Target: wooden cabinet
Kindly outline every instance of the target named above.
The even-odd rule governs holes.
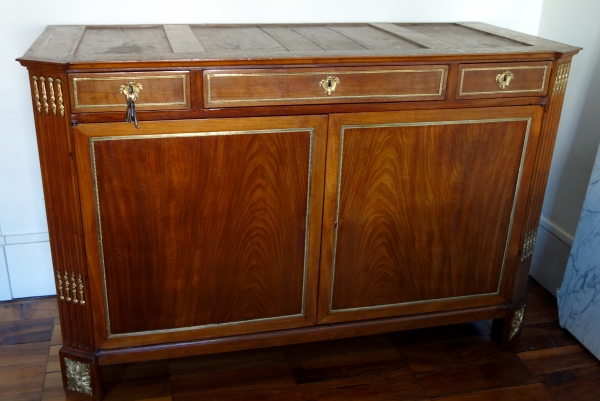
[[[74,398],[102,399],[101,366],[347,337],[494,318],[493,335],[503,347],[518,334],[525,306],[525,287],[571,59],[577,48],[482,24],[459,24],[371,24],[237,26],[165,25],[136,27],[50,26],[19,61],[29,69],[32,100],[40,155],[63,340],[60,356],[65,391]],[[138,126],[123,121],[127,114]]]

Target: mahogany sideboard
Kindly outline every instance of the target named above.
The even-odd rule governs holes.
[[[581,49],[480,23],[375,23],[371,24],[250,25],[49,26],[19,61],[28,69],[44,189],[63,342],[60,357],[65,392],[73,398],[102,399],[101,366],[333,339],[493,318],[493,336],[504,346],[519,333],[525,308],[526,285],[571,59]]]

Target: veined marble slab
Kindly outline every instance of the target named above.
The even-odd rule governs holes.
[[[600,150],[597,155],[586,197],[568,262],[561,288],[557,293],[559,309],[560,324],[569,331],[600,360]]]

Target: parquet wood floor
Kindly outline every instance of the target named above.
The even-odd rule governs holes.
[[[600,363],[567,332],[558,326],[556,300],[534,281],[530,279],[528,307],[522,333],[509,350],[501,351],[490,339],[490,322],[480,322],[349,339],[156,362],[115,366],[102,369],[107,401],[265,400],[276,401],[341,400],[528,401],[561,401],[600,400]],[[55,297],[20,300],[0,304],[0,401],[70,401],[63,393],[58,360],[61,338]]]

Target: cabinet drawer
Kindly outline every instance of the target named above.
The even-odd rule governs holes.
[[[473,64],[464,64],[459,66],[459,85],[457,98],[488,98],[497,97],[542,96],[546,94],[551,68],[551,62],[539,62],[535,63]]]
[[[226,107],[343,103],[430,100],[443,100],[445,95],[448,66],[444,65],[426,66],[386,67],[368,68],[355,67],[351,68],[242,69],[232,70],[209,70],[204,72],[204,104],[205,108]]]
[[[136,109],[147,110],[190,109],[189,71],[157,71],[149,73],[117,73],[73,74],[69,75],[72,112],[76,113],[81,112],[125,111],[127,105],[125,96],[120,90],[121,86],[129,82],[136,82],[142,86],[136,104]]]

